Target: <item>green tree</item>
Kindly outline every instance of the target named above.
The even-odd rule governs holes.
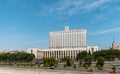
[[[73,62],[69,56],[68,56],[66,57],[65,58],[66,62],[66,66],[72,66]]]
[[[55,58],[51,57],[52,58],[44,58],[44,63],[43,61],[44,66],[55,66],[56,67],[58,63],[57,59],[56,61]]]
[[[86,56],[84,61],[86,65],[87,64],[88,67],[91,66],[92,62],[92,57],[91,56],[87,56],[87,58]]]
[[[88,53],[90,56],[91,54],[90,49]]]
[[[44,62],[43,63],[46,68],[49,64],[48,65],[49,59],[50,58],[44,58]]]
[[[97,60],[96,66],[99,67],[99,66],[102,67],[104,66],[104,60],[105,62],[104,57],[99,57]]]
[[[82,51],[84,52],[81,52],[77,54],[77,58],[75,59],[79,60],[79,63],[81,66],[82,62],[84,62],[84,67],[85,65],[90,66],[92,62],[92,56],[89,52],[88,54],[87,51]]]
[[[88,51],[85,51],[81,52],[77,54],[77,58],[75,59],[83,61],[85,58],[85,57],[89,56],[87,52]]]
[[[58,64],[57,60],[54,60],[56,59],[52,57],[50,58],[49,59],[48,63],[49,61],[49,65],[54,66],[56,66]]]

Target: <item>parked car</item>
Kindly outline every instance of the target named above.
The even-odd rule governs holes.
[[[43,64],[43,61],[37,61],[36,64]]]
[[[49,66],[49,69],[54,69],[54,66]]]
[[[120,73],[120,64],[117,64],[116,67],[116,73]]]

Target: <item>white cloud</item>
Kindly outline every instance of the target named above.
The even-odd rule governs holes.
[[[120,11],[120,7],[117,7],[116,10],[119,11]]]
[[[89,4],[85,6],[85,9],[92,9],[97,8],[103,5],[104,4],[111,2],[111,0],[96,0],[98,1],[94,1]]]
[[[110,29],[99,31],[94,33],[90,33],[89,35],[93,35],[106,34],[107,33],[120,31],[120,28],[112,28],[114,29]]]
[[[103,11],[104,10],[109,8],[111,6],[108,5],[104,5],[106,6],[102,6],[99,10]]]
[[[56,4],[49,6],[43,6],[41,11],[41,15],[64,15],[62,16],[66,15],[64,16],[70,16],[78,14],[82,13],[80,14],[82,14],[86,12],[88,12],[92,10],[96,9],[103,6],[105,4],[112,2],[112,0],[86,0],[88,1],[84,0],[62,0],[58,1]]]
[[[94,20],[96,20],[103,19],[105,16],[105,14],[100,14],[98,15],[99,14],[95,15]]]

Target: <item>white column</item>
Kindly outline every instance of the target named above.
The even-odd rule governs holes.
[[[69,51],[67,51],[67,56],[69,56]]]
[[[48,51],[46,51],[47,53],[47,59],[48,57]]]
[[[58,51],[56,49],[56,59],[58,59]]]
[[[45,58],[46,57],[45,52],[44,50],[43,52],[43,58]]]
[[[62,58],[64,58],[64,51],[62,51]]]
[[[50,57],[50,50],[49,52],[49,59]]]
[[[66,56],[66,49],[65,51],[65,58]]]
[[[77,54],[76,55],[77,50],[73,51],[76,53],[74,53],[75,57],[74,59],[75,59]]]
[[[71,50],[69,50],[70,55],[69,55],[71,59]]]
[[[58,60],[59,58],[59,50],[58,52]]]
[[[61,58],[61,51],[59,51],[59,58]]]
[[[57,60],[57,51],[55,51],[55,57]]]
[[[72,59],[74,59],[74,50],[72,50]]]
[[[53,51],[50,51],[50,57],[53,57],[53,53],[52,55]]]

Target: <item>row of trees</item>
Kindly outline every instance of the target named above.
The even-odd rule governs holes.
[[[108,50],[103,50],[95,52],[92,54],[89,52],[89,53],[85,51],[81,52],[78,54],[77,53],[77,57],[76,60],[79,61],[79,66],[84,66],[86,68],[90,67],[92,63],[92,61],[96,61],[96,67],[98,67],[98,69],[102,69],[104,65],[104,62],[107,61],[112,61],[116,58],[120,59],[120,55],[118,54],[120,54],[120,50],[116,50],[110,49]],[[53,58],[44,58],[44,65],[46,66],[50,65],[54,66],[58,64],[58,61],[54,59],[56,58],[51,57]],[[73,62],[74,63],[72,59],[68,56],[64,58],[63,61],[67,63],[64,64],[64,67],[69,66],[73,66]],[[76,67],[75,63],[74,66]]]
[[[84,66],[86,68],[90,67],[92,63],[93,60],[94,62],[94,54],[88,53],[86,51],[82,51],[84,52],[79,52],[81,53],[77,54],[77,58],[76,58],[79,62],[80,67],[81,66]],[[97,68],[102,69],[104,64],[104,60],[105,61],[103,57],[101,56],[100,56],[95,59],[97,60],[96,67],[99,67]]]
[[[111,49],[107,50],[103,50],[95,52],[92,54],[89,52],[88,54],[86,51],[80,52],[81,53],[77,54],[77,56],[76,60],[79,61],[79,66],[84,66],[86,68],[90,67],[92,63],[92,61],[97,61],[96,66],[99,68],[103,67],[104,63],[104,61],[112,61],[116,58],[120,59],[120,50],[116,50]],[[15,62],[13,63],[20,62],[28,62],[32,61],[35,57],[35,55],[33,54],[31,54],[23,52],[20,52],[16,53],[0,53],[0,61],[3,62]],[[50,58],[44,58],[44,66],[57,66],[58,62],[59,61],[52,57]],[[73,66],[73,63],[75,68],[76,66],[73,61],[68,55],[66,58],[65,56],[64,60],[63,58],[64,62],[66,62],[64,65],[64,67],[69,66]]]
[[[44,63],[43,63],[45,67],[52,66],[53,66],[57,67],[58,63],[58,62],[55,58],[51,57],[52,58],[44,58]],[[73,63],[72,59],[68,56],[64,58],[64,60],[66,63],[65,62],[64,67],[68,66],[69,67],[73,65]]]
[[[116,58],[120,59],[120,50],[108,49],[110,50],[104,50],[98,51],[93,53],[94,60],[98,60],[96,59],[101,56],[104,57],[105,60],[108,61],[112,61]]]
[[[85,52],[87,51],[79,52],[81,53],[77,54],[77,58],[75,58],[79,61],[79,65],[82,65],[83,63],[83,66],[86,66],[84,67],[88,66],[89,67],[90,66],[92,61],[97,61],[96,66],[99,68],[103,67],[104,63],[104,61],[114,61],[115,59],[116,58],[120,60],[120,50],[109,49],[107,50],[103,50],[95,52],[92,54]]]
[[[32,61],[35,57],[35,55],[33,54],[31,54],[23,52],[20,52],[16,53],[1,53],[0,56],[0,61],[3,62],[28,62]]]

